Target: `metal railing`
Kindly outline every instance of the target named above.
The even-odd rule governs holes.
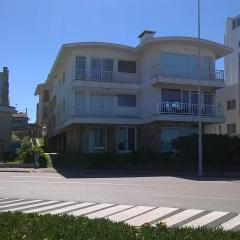
[[[151,69],[151,76],[152,78],[160,76],[171,77],[182,78],[193,79],[197,79],[198,77],[198,69],[196,68],[188,68],[175,66],[161,65],[153,65]],[[200,72],[200,78],[204,80],[217,80],[224,81],[224,71],[222,70],[209,71],[204,69],[203,68]]]
[[[139,81],[136,73],[115,72],[111,71],[101,71],[97,70],[79,69],[75,69],[73,78],[74,80],[93,81],[109,82],[128,83],[139,83]]]
[[[198,104],[194,104],[175,102],[157,102],[157,114],[165,114],[184,115],[190,115],[197,116],[200,105]],[[223,116],[223,111],[222,107],[223,106],[202,104],[201,107],[201,115],[204,116]]]

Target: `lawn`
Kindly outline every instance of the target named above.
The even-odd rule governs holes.
[[[167,229],[164,225],[154,228],[147,226],[138,229],[121,223],[113,223],[107,220],[101,219],[91,220],[86,218],[69,216],[45,215],[14,213],[0,213],[0,239],[9,240],[21,239],[28,240],[97,240],[164,240],[231,240],[240,240],[240,232],[225,232],[221,230],[194,229]]]

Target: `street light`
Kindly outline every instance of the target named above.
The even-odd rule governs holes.
[[[201,111],[201,72],[201,53],[200,32],[200,0],[198,0],[198,175],[201,176],[203,175],[203,171],[202,162],[203,162],[202,155],[202,130]]]

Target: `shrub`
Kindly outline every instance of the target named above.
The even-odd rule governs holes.
[[[39,156],[38,157],[39,168],[40,167],[47,167],[49,162],[49,157],[46,156],[42,148],[37,146],[33,146],[29,138],[28,137],[24,139],[21,145],[21,147],[19,153],[19,159],[24,163],[35,163],[35,157]]]

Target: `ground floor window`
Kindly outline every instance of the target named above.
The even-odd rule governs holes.
[[[104,151],[105,147],[105,129],[103,128],[94,128],[89,130],[89,150],[92,151]]]
[[[227,124],[227,131],[228,135],[235,135],[236,133],[236,124],[235,123],[233,124]]]
[[[121,152],[127,152],[134,151],[136,148],[136,129],[133,127],[120,127],[118,130],[117,142],[118,147],[118,151]]]

